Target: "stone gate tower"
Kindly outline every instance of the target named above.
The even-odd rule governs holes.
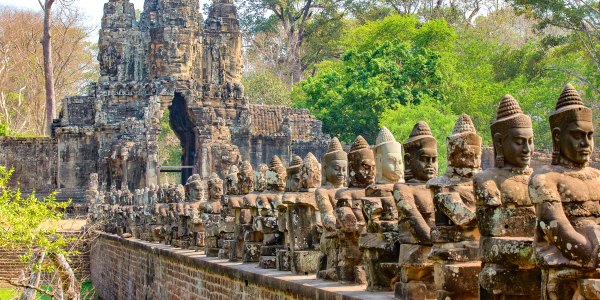
[[[136,19],[134,5],[127,0],[110,0],[105,4],[99,38],[100,79],[90,86],[88,95],[65,98],[59,120],[54,125],[54,134],[58,142],[57,183],[63,197],[80,198],[90,173],[98,173],[101,189],[135,189],[158,183],[160,169],[157,140],[160,132],[160,118],[168,110],[170,114],[170,125],[180,140],[183,151],[182,165],[194,167],[183,171],[183,179],[195,172],[206,178],[213,172],[223,173],[232,165],[248,159],[254,165],[266,162],[275,154],[287,161],[293,153],[303,156],[310,151],[319,157],[323,154],[329,137],[321,132],[321,123],[307,111],[280,106],[250,105],[244,95],[242,80],[242,41],[236,9],[232,0],[214,0],[205,22],[197,0],[146,0],[140,19]]]

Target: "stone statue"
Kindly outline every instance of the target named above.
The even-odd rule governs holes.
[[[229,208],[233,211],[235,224],[234,233],[234,238],[229,251],[229,261],[237,261],[243,259],[244,231],[243,225],[247,224],[251,224],[251,218],[250,209],[243,209],[243,201],[244,195],[254,192],[254,174],[252,166],[249,161],[242,161],[241,169],[238,175],[238,187],[239,195],[229,197]]]
[[[373,148],[373,153],[375,157],[376,180],[374,184],[368,186],[365,191],[365,196],[362,200],[364,214],[367,218],[366,232],[362,233],[359,240],[359,246],[364,252],[365,269],[368,285],[367,289],[371,291],[392,290],[391,283],[396,274],[399,251],[399,245],[398,214],[395,202],[392,194],[394,183],[404,182],[404,171],[402,145],[396,141],[393,135],[386,127],[382,127],[376,139],[376,144]]]
[[[367,142],[362,136],[358,136],[355,140],[348,155],[349,182],[349,187],[338,190],[335,195],[336,203],[335,213],[337,217],[337,233],[339,240],[339,244],[338,263],[336,269],[338,280],[345,282],[367,283],[364,271],[362,254],[359,248],[358,241],[361,234],[364,231],[366,223],[362,210],[362,199],[366,197],[365,188],[374,183],[375,175],[375,161],[373,152]]]
[[[201,178],[198,174],[194,174],[188,178],[185,186],[186,192],[186,200],[189,204],[188,211],[190,218],[188,225],[189,231],[192,236],[191,248],[195,250],[204,249],[205,243],[204,244],[205,230],[200,213],[201,205],[206,201],[205,196],[205,189]]]
[[[242,213],[239,220],[241,229],[243,232],[243,245],[242,260],[244,263],[251,262],[258,262],[260,255],[260,249],[262,245],[263,237],[263,233],[255,229],[253,225],[254,219],[258,217],[258,213],[257,200],[259,196],[267,187],[267,176],[268,166],[262,163],[254,173],[254,191],[245,195],[242,202]]]
[[[281,203],[286,184],[286,170],[278,156],[274,156],[271,161],[267,173],[267,184],[268,190],[259,195],[256,203],[258,214],[253,220],[253,226],[256,231],[260,231],[263,237],[259,260],[259,267],[269,269],[276,268],[276,251],[284,248],[284,228],[279,228],[277,215],[278,207]]]
[[[277,250],[276,257],[276,262],[275,264],[278,271],[290,271],[289,257],[290,239],[288,223],[288,201],[286,201],[286,195],[296,194],[300,190],[301,180],[301,176],[300,172],[303,164],[302,158],[296,155],[294,155],[286,171],[286,185],[285,189],[286,193],[283,195],[282,202],[278,205],[276,216],[279,230],[283,232],[284,236],[284,248]]]
[[[540,271],[536,268],[533,253],[533,238],[536,224],[535,209],[528,193],[528,183],[532,172],[528,165],[533,151],[533,129],[530,117],[524,114],[516,100],[511,95],[505,95],[501,102],[495,119],[491,125],[495,160],[495,168],[482,171],[474,176],[474,184],[477,208],[476,212],[478,225],[481,234],[480,247],[482,270],[479,276],[480,290],[479,294],[481,299],[540,299]]]
[[[220,224],[220,231],[221,239],[218,257],[222,259],[229,259],[231,247],[234,243],[235,235],[235,223],[236,213],[233,207],[235,204],[241,204],[241,197],[239,197],[239,170],[234,164],[229,168],[229,173],[226,177],[224,185],[224,191],[225,195],[223,199]]]
[[[598,222],[600,215],[600,172],[588,166],[594,146],[593,140],[594,132],[592,110],[586,107],[575,89],[570,85],[566,85],[557,102],[555,111],[549,117],[553,143],[552,164],[535,170],[529,183],[529,194],[536,207],[537,223],[534,245],[537,264],[542,273],[542,299],[598,299],[600,295],[600,265],[598,261],[600,244],[600,229]]]
[[[283,201],[284,205],[287,205],[287,213],[286,218],[288,231],[289,259],[290,270],[294,273],[301,274],[316,273],[320,255],[320,251],[318,250],[319,236],[317,229],[320,219],[317,213],[317,204],[315,198],[315,191],[321,184],[321,165],[312,153],[308,153],[304,159],[298,174],[299,179],[298,184],[299,188],[299,192],[294,192],[290,191],[284,194]],[[293,181],[294,186],[297,181]]]
[[[479,245],[479,232],[477,226],[475,211],[475,197],[473,191],[473,176],[480,171],[481,151],[481,137],[477,135],[475,128],[469,116],[462,114],[456,123],[452,133],[446,140],[448,165],[446,174],[428,181],[427,186],[433,191],[435,208],[435,224],[431,229],[431,239],[434,244],[429,258],[434,260],[435,287],[438,299],[477,299],[479,283],[477,279],[481,266],[478,255]]]
[[[208,180],[208,200],[202,203],[200,209],[202,213],[202,219],[205,226],[205,253],[207,257],[214,257],[218,256],[219,248],[219,240],[220,236],[219,223],[221,216],[223,192],[223,180],[214,172]]]
[[[434,284],[433,263],[427,257],[431,249],[430,231],[435,221],[433,196],[431,192],[426,186],[426,182],[436,177],[438,173],[437,148],[437,143],[427,123],[420,120],[414,127],[408,139],[404,144],[404,161],[407,175],[406,183],[398,183],[394,185],[394,198],[396,202],[399,215],[399,226],[401,231],[410,233],[410,237],[401,241],[399,252],[400,279],[395,286],[395,294],[398,299],[436,299]]]
[[[230,166],[229,171],[225,179],[224,184],[224,194],[238,195],[239,193],[238,175],[239,173],[237,166],[234,165]]]
[[[319,244],[321,252],[317,269],[317,277],[332,280],[337,280],[337,274],[335,270],[338,262],[338,248],[339,242],[336,229],[337,220],[334,210],[336,206],[335,195],[338,189],[343,188],[346,184],[348,171],[347,170],[348,159],[347,154],[343,149],[338,139],[334,137],[330,142],[328,149],[322,160],[322,187],[315,190],[315,196],[318,208],[318,212],[321,217],[322,224],[320,242]]]

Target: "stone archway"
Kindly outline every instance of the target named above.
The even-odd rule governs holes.
[[[169,110],[169,123],[176,136],[178,137],[182,149],[181,164],[182,167],[181,172],[181,183],[185,184],[186,180],[193,174],[193,168],[185,168],[187,167],[191,167],[195,165],[196,151],[196,139],[194,131],[195,126],[193,124],[188,113],[188,108],[185,97],[179,93],[175,93],[172,103],[168,108]]]

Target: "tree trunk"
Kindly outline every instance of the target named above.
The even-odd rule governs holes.
[[[27,285],[33,287],[38,287],[40,283],[41,272],[35,272],[35,266],[42,263],[45,257],[45,251],[42,251],[33,259],[32,264],[32,271],[31,276]],[[20,300],[35,300],[37,291],[33,288],[26,288],[21,295]]]
[[[52,123],[56,115],[54,81],[51,36],[51,8],[55,1],[56,0],[45,0],[45,4],[43,5],[44,15],[44,22],[43,35],[41,41],[43,49],[44,63],[45,90],[46,92],[46,132],[50,137]]]
[[[62,292],[62,300],[80,300],[80,294],[74,272],[68,263],[64,255],[60,254],[52,254],[51,258],[56,268],[56,270],[60,278],[60,285]]]

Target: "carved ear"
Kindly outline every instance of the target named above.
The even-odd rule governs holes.
[[[560,141],[560,137],[561,129],[558,127],[556,127],[552,129],[552,138],[554,142],[558,142]]]
[[[411,156],[410,153],[406,152],[405,151],[404,158],[404,164],[407,165],[410,163]]]
[[[500,133],[495,133],[493,137],[493,143],[496,150],[502,149],[502,143],[503,135]]]

